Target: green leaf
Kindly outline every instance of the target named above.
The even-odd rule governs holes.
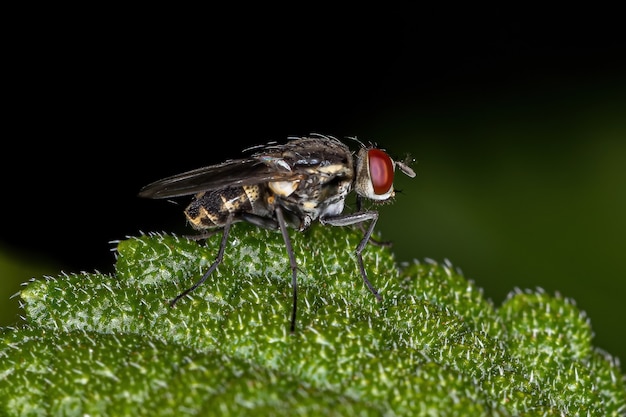
[[[307,232],[290,234],[298,265],[299,299],[295,334],[289,332],[292,307],[291,271],[282,235],[243,224],[234,225],[223,262],[206,282],[171,308],[169,301],[200,278],[215,258],[222,235],[211,236],[205,244],[170,235],[144,235],[119,242],[115,275],[69,274],[30,282],[21,294],[27,322],[15,328],[3,328],[0,352],[0,415],[221,415],[378,415],[443,416],[584,415],[623,416],[626,409],[626,387],[615,358],[593,347],[591,324],[571,299],[538,291],[514,291],[500,308],[495,308],[472,282],[464,278],[449,262],[397,264],[390,249],[369,244],[363,255],[368,277],[384,298],[378,303],[360,277],[354,251],[362,235],[356,230],[316,226]]]

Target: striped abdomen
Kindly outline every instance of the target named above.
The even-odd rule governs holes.
[[[250,186],[236,187],[229,187],[218,190],[200,193],[196,195],[185,211],[185,215],[192,226],[197,229],[204,229],[223,226],[229,214],[234,214],[247,212],[260,215],[264,215],[266,211],[259,184]]]

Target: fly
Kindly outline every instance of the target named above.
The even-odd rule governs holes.
[[[297,304],[297,263],[290,240],[288,227],[304,232],[316,220],[323,225],[346,226],[369,223],[355,251],[362,280],[379,302],[383,299],[367,278],[361,253],[371,238],[378,216],[378,211],[361,209],[364,198],[380,204],[394,197],[393,179],[396,168],[409,177],[415,177],[415,172],[405,163],[393,160],[384,150],[358,142],[361,148],[354,154],[346,144],[331,136],[313,134],[308,137],[292,137],[284,144],[270,143],[252,148],[255,152],[244,158],[228,160],[222,163],[197,169],[162,179],[143,187],[139,193],[140,197],[159,199],[194,195],[184,214],[193,228],[200,231],[222,230],[222,237],[217,256],[209,268],[197,282],[170,301],[171,308],[181,299],[203,284],[222,262],[232,223],[244,221],[262,228],[280,230],[288,254],[292,276],[293,304],[290,329],[295,332]],[[354,190],[356,194],[356,212],[343,214],[346,196]]]

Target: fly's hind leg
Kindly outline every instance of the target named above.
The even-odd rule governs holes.
[[[202,233],[194,235],[185,235],[184,237],[190,240],[196,241],[205,240],[219,232],[219,229],[214,229],[216,230],[212,230],[206,231]]]
[[[227,218],[222,231],[223,234],[218,253],[214,261],[209,268],[201,278],[195,284],[184,291],[178,295],[172,300],[170,302],[170,307],[174,307],[177,302],[182,298],[193,291],[205,282],[208,277],[214,272],[222,261],[231,226],[235,217],[231,213]]]
[[[239,213],[236,219],[247,222],[262,228],[275,230],[280,229],[288,253],[292,275],[293,301],[293,305],[290,330],[291,329],[292,334],[295,330],[297,306],[297,264],[289,236],[284,214],[280,207],[276,207],[275,211],[276,215],[276,219],[264,217],[249,213]],[[235,216],[231,213],[226,220],[223,227],[223,234],[218,254],[206,273],[192,286],[181,293],[169,303],[172,308],[181,299],[204,283],[209,276],[214,272],[222,261],[230,230],[231,225],[235,221]],[[205,233],[198,238],[198,240],[208,237]],[[216,232],[208,232],[212,234]]]
[[[170,301],[170,306],[174,307],[177,302],[203,284],[208,278],[217,268],[222,261],[231,226],[235,220],[242,220],[263,228],[270,229],[276,229],[279,227],[279,223],[275,219],[261,217],[250,213],[241,213],[235,219],[235,215],[232,212],[227,218],[222,229],[223,234],[218,253],[214,261],[206,272],[195,284],[184,291]],[[215,229],[198,235],[188,237],[193,240],[203,240],[213,235],[219,231],[219,229]]]

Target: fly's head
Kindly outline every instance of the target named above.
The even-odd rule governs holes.
[[[375,147],[368,147],[362,146],[356,156],[356,175],[354,185],[355,192],[360,196],[379,202],[383,202],[394,197],[395,193],[393,186],[394,175],[396,168],[411,178],[415,177],[415,172],[405,163],[393,160],[385,151]]]

